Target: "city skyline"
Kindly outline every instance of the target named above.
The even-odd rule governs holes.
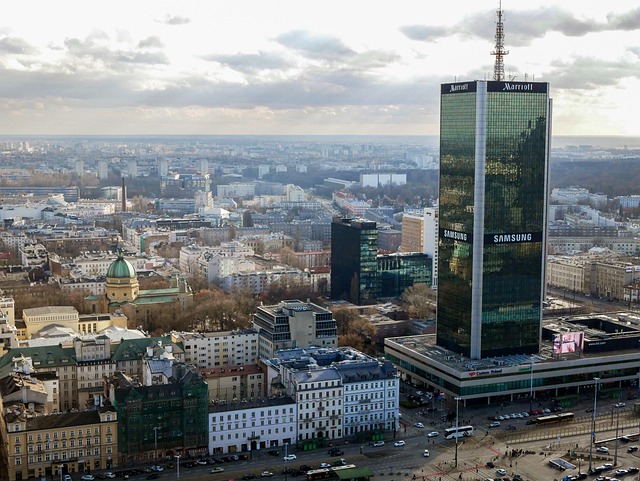
[[[120,134],[269,135],[438,135],[439,84],[459,80],[492,78],[497,0],[459,1],[451,9],[430,8],[421,1],[403,1],[392,5],[351,2],[206,2],[112,2],[104,5],[65,0],[63,6],[37,0],[10,4],[0,24],[0,63],[4,80],[0,86],[0,135],[116,135]],[[640,9],[633,1],[593,4],[575,1],[544,0],[531,7],[512,1],[503,2],[505,33],[505,73],[508,79],[550,82],[554,106],[553,135],[640,135],[631,98],[640,83],[638,31],[640,27]]]

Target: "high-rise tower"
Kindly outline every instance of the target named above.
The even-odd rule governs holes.
[[[540,341],[544,287],[548,163],[551,111],[548,83],[538,82],[511,82],[501,80],[460,82],[441,85],[438,303],[437,312],[437,344],[475,359],[501,355],[538,353]]]
[[[376,222],[359,219],[347,219],[336,217],[332,220],[331,231],[331,299],[346,299],[356,304],[364,304],[368,302],[372,302],[380,296],[381,281],[377,266],[378,234]]]

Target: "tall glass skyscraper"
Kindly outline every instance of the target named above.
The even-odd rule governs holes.
[[[530,354],[539,352],[544,288],[548,167],[551,109],[548,82],[470,81],[441,85],[439,237],[439,254],[437,325],[437,344],[474,359],[513,354]]]
[[[351,219],[336,217],[332,219],[331,232],[331,298],[348,300],[358,305],[375,302],[380,295],[381,280],[378,270],[377,252],[378,248],[378,232],[376,222],[359,219]]]

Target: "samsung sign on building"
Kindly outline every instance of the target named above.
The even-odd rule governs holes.
[[[504,244],[517,243],[538,242],[542,242],[542,232],[536,232],[534,233],[522,233],[488,234],[484,236],[484,244]]]
[[[484,234],[484,245],[497,244],[510,244],[517,243],[540,242],[542,241],[542,232],[529,232],[525,233],[511,233],[489,234]],[[441,238],[450,239],[457,241],[468,243],[472,243],[473,239],[473,235],[465,232],[450,229],[440,228],[439,230]]]
[[[465,242],[472,242],[472,235],[465,232],[448,229],[440,228],[440,237]]]

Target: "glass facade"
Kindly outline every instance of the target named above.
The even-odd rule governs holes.
[[[432,271],[432,259],[424,253],[396,253],[395,254],[381,255],[377,256],[378,270],[381,281],[381,294],[385,297],[400,297],[407,288],[419,283],[431,285]]]
[[[477,81],[442,85],[441,97],[439,247],[437,341],[439,345],[474,358],[538,352],[542,310],[544,243],[548,158],[548,83]]]
[[[359,305],[375,301],[380,294],[380,277],[378,273],[377,253],[378,247],[378,234],[376,222],[370,221],[334,218],[332,223],[331,240],[332,253],[331,258],[331,299],[344,299]]]

